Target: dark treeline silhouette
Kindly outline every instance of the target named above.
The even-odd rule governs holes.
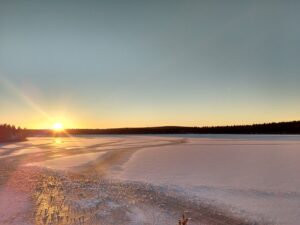
[[[69,129],[64,132],[59,133],[55,133],[51,130],[28,130],[29,134],[34,136],[39,135],[68,135],[84,135],[117,134],[180,134],[300,134],[300,121],[294,121],[290,122],[270,123],[247,125],[221,126],[209,127],[190,127],[172,126],[154,127],[132,128],[124,128],[102,129]]]
[[[26,140],[26,134],[25,130],[20,128],[21,127],[16,128],[15,126],[6,124],[0,124],[0,142],[6,142],[21,141]]]

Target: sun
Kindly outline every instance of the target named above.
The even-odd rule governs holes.
[[[58,132],[63,131],[64,127],[63,129],[63,124],[61,122],[57,122],[53,124],[52,128],[53,130]]]

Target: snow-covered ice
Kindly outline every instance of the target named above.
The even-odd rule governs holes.
[[[78,166],[84,165],[86,163],[93,161],[105,153],[106,152],[98,152],[96,153],[88,153],[75,155],[60,157],[57,155],[58,157],[54,159],[51,159],[39,162],[26,164],[28,165],[26,166],[36,166],[43,167],[51,169],[60,170],[68,170]]]
[[[36,166],[58,170],[69,170],[82,165],[101,167],[107,171],[106,177],[122,182],[119,185],[114,183],[112,191],[122,195],[123,191],[127,193],[126,199],[135,202],[136,199],[143,199],[148,197],[139,196],[139,190],[143,190],[151,196],[153,190],[160,191],[159,187],[165,187],[179,192],[188,198],[223,209],[236,215],[262,222],[269,221],[282,225],[298,225],[300,220],[300,136],[244,135],[166,135],[112,136],[106,135],[104,136],[84,136],[68,138],[55,138],[47,137],[31,138],[26,142],[9,144],[0,146],[0,160],[7,163],[2,169],[1,181],[4,172],[10,168],[9,163],[15,164],[12,169],[18,169],[9,176],[15,176],[15,186],[22,182],[18,181],[17,170],[25,165]],[[2,185],[0,195],[1,200],[0,211],[1,216],[8,201],[13,200],[17,205],[13,207],[9,207],[10,211],[6,216],[24,214],[31,204],[28,195],[7,189],[7,185]],[[127,217],[140,222],[148,218],[145,213],[148,205],[144,205],[142,209],[133,205],[126,209],[128,203],[118,202],[105,202],[105,207],[124,213]],[[75,183],[68,188],[83,187],[82,192],[84,197],[68,200],[81,209],[98,207],[103,203],[87,193],[96,187],[92,185],[86,188],[83,184]],[[17,216],[9,224],[17,224],[21,217]],[[94,211],[99,218],[103,217],[102,213]],[[108,184],[105,194],[109,193],[110,188]],[[155,186],[154,190],[151,186],[146,188],[148,183]],[[135,199],[130,198],[132,193],[136,195]],[[48,202],[50,198],[47,194],[45,198]],[[164,198],[168,198],[163,195],[157,195]],[[1,224],[5,224],[2,219]]]
[[[299,224],[300,216],[300,136],[270,136],[216,135],[211,137],[203,136],[189,138],[188,142],[178,145],[144,149],[135,153],[128,162],[123,165],[122,171],[118,174],[118,178],[124,180],[133,180],[153,183],[160,185],[175,185],[179,186],[203,199],[212,200],[217,204],[224,205],[237,213],[241,213],[256,218],[268,219],[278,224],[295,225]]]

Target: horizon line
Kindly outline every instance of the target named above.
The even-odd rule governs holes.
[[[106,130],[125,129],[136,129],[155,128],[210,128],[229,127],[249,126],[255,126],[272,124],[276,124],[295,123],[300,122],[300,120],[291,120],[291,121],[271,122],[267,122],[248,124],[241,124],[225,125],[205,126],[194,126],[174,125],[169,125],[155,126],[151,126],[131,127],[125,127],[97,128],[66,128],[63,130]],[[22,129],[31,130],[53,130],[50,128],[24,128]]]

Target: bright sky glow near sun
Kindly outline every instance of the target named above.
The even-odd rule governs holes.
[[[55,131],[61,131],[65,128],[63,128],[63,124],[61,122],[57,122],[53,124],[52,129]]]
[[[58,120],[66,128],[93,128],[180,125],[192,126],[238,124],[296,120],[300,120],[300,62],[300,32],[299,28],[300,14],[300,1],[259,0],[255,1],[212,0],[168,0],[164,1],[118,0],[113,1],[59,0],[44,1],[36,0],[1,0],[0,8],[0,123],[5,122],[29,128],[51,128]]]

